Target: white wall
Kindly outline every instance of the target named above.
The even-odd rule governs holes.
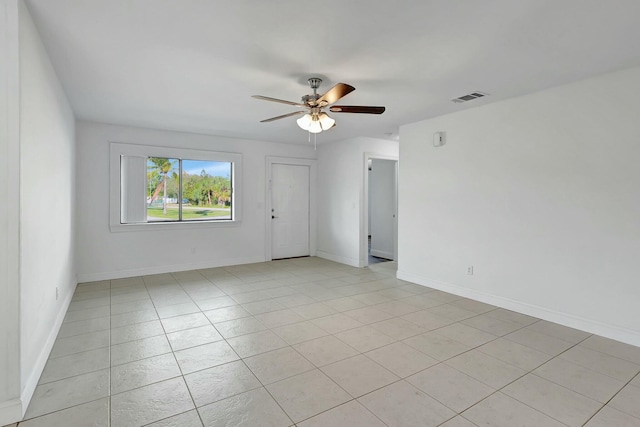
[[[74,224],[75,220],[75,121],[73,113],[27,9],[23,2],[19,2],[20,66],[20,294],[21,380],[23,401],[28,402],[41,373],[76,285],[75,246]],[[60,293],[56,301],[56,287]]]
[[[396,193],[396,161],[392,160],[378,159],[372,159],[372,169],[369,174],[369,201],[370,213],[369,220],[371,240],[371,255],[388,259],[394,259],[395,233]]]
[[[399,277],[507,307],[634,344],[640,346],[640,287],[638,283],[637,265],[640,252],[640,128],[638,99],[640,95],[640,68],[634,68],[506,101],[404,126],[401,130]],[[432,147],[433,132],[447,131],[447,144],[439,148]],[[474,265],[474,275],[467,275],[468,265]]]
[[[398,156],[398,142],[362,137],[319,145],[318,147],[318,256],[353,266],[366,266],[367,248],[363,243],[366,238],[367,230],[364,224],[364,214],[367,207],[364,202],[364,177],[367,170],[365,163],[365,153],[375,153],[382,156]]]
[[[80,281],[87,281],[171,271],[265,261],[265,226],[266,222],[265,197],[266,156],[315,158],[313,147],[306,145],[295,145],[236,139],[222,137],[126,127],[79,121],[76,128],[77,140],[78,258],[78,273]],[[166,230],[111,232],[109,228],[109,142],[115,142],[157,146],[240,153],[243,157],[242,220],[240,226],[217,228],[195,227],[184,230]],[[191,248],[195,248],[195,254],[191,254]]]
[[[18,9],[16,0],[0,0],[0,48],[0,115],[0,342],[0,426],[19,420],[22,415],[22,405],[20,401],[20,369],[19,304],[19,144],[19,108]]]

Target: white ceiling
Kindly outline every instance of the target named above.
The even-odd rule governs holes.
[[[59,76],[78,118],[111,123],[292,143],[306,143],[308,134],[296,126],[294,117],[263,124],[259,120],[295,111],[295,107],[252,99],[251,95],[257,94],[295,101],[310,92],[305,79],[315,75],[324,78],[321,94],[339,81],[356,86],[356,90],[337,103],[345,105],[385,105],[387,110],[382,116],[332,113],[338,127],[318,135],[318,143],[359,136],[396,138],[400,125],[574,81],[613,70],[640,65],[640,0],[327,0],[316,2],[305,0],[26,0]],[[475,91],[490,93],[489,98],[454,105],[450,99]]]

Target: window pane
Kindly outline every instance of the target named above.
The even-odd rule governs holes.
[[[182,200],[183,206],[182,217],[184,221],[205,220],[232,220],[232,162],[222,162],[195,160],[182,160]]]
[[[149,157],[147,160],[147,181],[146,185],[147,195],[147,220],[150,222],[165,221],[179,221],[179,160],[172,158]]]

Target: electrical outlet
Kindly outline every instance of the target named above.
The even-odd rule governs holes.
[[[56,287],[55,292],[56,300],[58,300],[59,294],[58,287]]]
[[[471,264],[471,266],[468,266],[467,270],[467,274],[469,275],[473,275],[474,273],[474,268]]]

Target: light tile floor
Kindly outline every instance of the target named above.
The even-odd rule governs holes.
[[[92,426],[324,426],[433,426],[456,427],[487,426],[640,426],[640,349],[628,345],[457,296],[395,279],[396,263],[383,263],[358,269],[316,258],[297,259],[79,284],[21,427]]]

